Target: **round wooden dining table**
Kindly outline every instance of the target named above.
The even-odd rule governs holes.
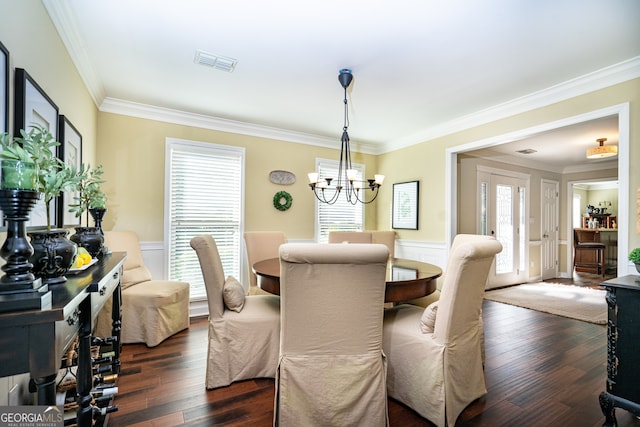
[[[441,276],[442,271],[439,267],[427,263],[404,259],[395,258],[387,261],[385,302],[399,303],[428,295],[436,291],[436,279]],[[252,269],[257,277],[257,284],[262,290],[276,295],[280,295],[280,263],[279,258],[272,258],[254,263]]]

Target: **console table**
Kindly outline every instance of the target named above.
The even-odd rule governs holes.
[[[639,275],[630,275],[612,279],[601,283],[607,290],[606,299],[608,308],[607,341],[607,374],[606,391],[602,392],[599,397],[600,406],[605,416],[605,422],[603,426],[612,427],[617,425],[615,417],[615,406],[631,412],[636,416],[640,416],[640,310],[640,286]]]
[[[91,342],[91,332],[98,313],[109,297],[113,295],[113,333],[119,341],[120,329],[120,284],[126,253],[118,252],[103,256],[98,263],[75,275],[68,275],[65,283],[50,287],[52,298],[52,304],[50,309],[7,312],[0,314],[0,376],[14,375],[29,372],[37,387],[37,405],[56,405],[55,380],[64,354],[78,335],[78,359],[77,388],[79,408],[77,418],[78,426],[92,426],[92,414],[90,404],[92,398],[90,392],[93,384],[90,348]],[[119,369],[119,344],[115,346],[114,369]]]

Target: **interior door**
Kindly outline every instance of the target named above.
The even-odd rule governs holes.
[[[503,249],[496,257],[495,268],[490,281],[491,287],[508,285],[526,282],[527,276],[526,261],[526,224],[525,219],[527,210],[526,183],[523,179],[492,174],[490,180],[488,225],[490,233],[503,245]]]
[[[558,277],[558,236],[559,228],[558,224],[559,220],[559,183],[556,181],[551,181],[543,180],[541,188],[541,275],[543,280]]]

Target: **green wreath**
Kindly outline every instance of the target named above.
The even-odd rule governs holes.
[[[281,211],[286,211],[291,207],[292,203],[292,196],[288,192],[284,191],[279,191],[274,195],[273,200],[273,204],[275,208]]]

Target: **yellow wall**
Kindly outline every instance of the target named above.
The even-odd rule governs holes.
[[[162,241],[164,228],[164,191],[165,143],[166,137],[244,147],[246,151],[245,212],[245,230],[281,230],[291,239],[314,239],[315,199],[308,185],[307,173],[314,170],[316,157],[338,159],[340,151],[312,146],[178,125],[108,113],[100,113],[98,124],[98,158],[105,170],[104,178],[107,182],[104,187],[108,197],[108,213],[103,224],[106,229],[132,229],[137,231],[143,241]],[[286,170],[295,174],[298,180],[292,185],[277,185],[269,182],[269,173],[273,170]],[[273,207],[273,195],[279,191],[288,191],[292,196],[294,202],[288,211],[279,211]],[[372,175],[377,169],[376,156],[353,153],[353,162],[365,164],[367,174]],[[375,205],[370,205],[365,213],[367,228],[375,228],[376,220]],[[210,183],[215,186],[225,183]]]

